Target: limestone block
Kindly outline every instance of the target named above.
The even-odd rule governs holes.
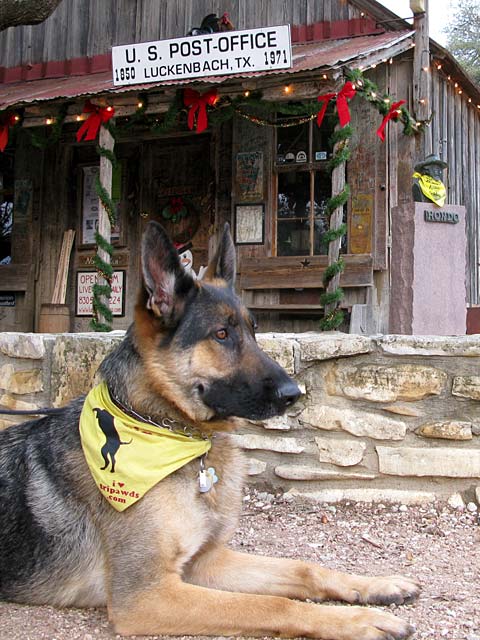
[[[37,360],[44,358],[46,351],[45,347],[47,342],[56,339],[52,336],[46,336],[39,334],[6,332],[0,334],[0,352],[7,356],[11,357],[33,359]]]
[[[456,376],[453,381],[452,394],[456,396],[474,399],[475,400],[480,400],[480,376]]]
[[[435,502],[436,498],[435,494],[430,492],[411,490],[413,491],[404,490],[376,488],[368,488],[364,489],[327,489],[316,491],[302,491],[298,489],[291,489],[284,495],[300,496],[313,501],[323,503],[336,503],[344,501],[374,503],[399,503],[407,505],[426,504]]]
[[[410,406],[400,403],[395,403],[390,405],[382,406],[382,410],[399,415],[410,417],[419,417],[423,415],[423,412],[415,406]]]
[[[362,411],[358,411],[323,405],[314,405],[307,408],[299,417],[300,420],[318,428],[329,430],[343,430],[356,436],[361,436],[384,440],[402,440],[406,434],[406,426],[403,422],[372,413]]]
[[[475,488],[475,497],[478,504],[480,505],[480,486]]]
[[[273,437],[253,434],[235,434],[230,437],[234,444],[244,449],[251,450],[259,449],[284,453],[293,453],[297,454],[302,453],[306,448],[300,444],[296,438]]]
[[[302,362],[320,361],[335,358],[370,353],[374,347],[374,342],[370,337],[352,334],[345,334],[333,331],[319,334],[314,333],[310,334],[300,334],[296,338],[300,348],[300,357]]]
[[[62,406],[73,399],[88,392],[95,383],[95,375],[100,364],[105,357],[123,338],[123,332],[115,332],[115,335],[109,334],[102,336],[87,334],[64,334],[57,336],[52,355],[51,387],[56,393],[52,400],[54,406]]]
[[[470,422],[448,421],[440,421],[438,422],[434,422],[422,424],[416,431],[417,434],[426,438],[435,438],[453,440],[472,440],[472,426]]]
[[[377,402],[390,402],[398,400],[414,401],[422,399],[430,395],[439,395],[445,388],[447,377],[445,372],[430,366],[407,364],[392,366],[381,366],[369,365],[337,367],[327,376],[327,390],[330,395],[342,395],[354,399],[362,399]]]
[[[35,393],[43,390],[42,372],[41,369],[25,370],[16,370],[12,364],[7,364],[0,367],[0,388],[12,393],[21,394]]]
[[[376,475],[372,473],[348,472],[332,469],[327,469],[319,467],[315,467],[306,465],[277,465],[274,471],[277,476],[284,479],[310,481],[319,480],[342,479],[365,480],[375,479]]]
[[[471,357],[480,356],[480,338],[478,335],[446,336],[422,336],[400,335],[390,335],[373,338],[384,352],[396,355],[457,356]]]
[[[0,396],[0,406],[8,409],[21,410],[34,410],[39,408],[39,405],[34,403],[23,401],[16,398],[7,393]],[[24,419],[28,420],[30,416],[25,416]],[[31,414],[34,415],[34,412]]]
[[[364,456],[366,445],[364,442],[350,439],[339,439],[316,437],[315,440],[319,450],[319,458],[320,462],[335,464],[339,466],[352,466],[361,462]]]
[[[286,416],[277,416],[266,420],[261,423],[264,428],[268,430],[282,430],[287,431],[291,429],[290,425]]]
[[[402,447],[396,448],[376,446],[378,456],[380,472],[388,475],[409,476],[422,476],[472,478],[480,478],[480,448],[428,447],[417,448],[409,447]]]
[[[259,460],[255,458],[249,458],[247,462],[248,462],[248,468],[247,473],[249,476],[253,476],[258,475],[262,473],[266,470],[267,466],[266,462]]]
[[[292,376],[295,372],[294,343],[292,339],[281,334],[276,334],[266,333],[257,335],[257,340],[260,347],[273,359],[279,364]]]

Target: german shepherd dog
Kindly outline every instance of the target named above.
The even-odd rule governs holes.
[[[140,500],[118,513],[97,489],[83,455],[78,428],[83,399],[76,400],[59,413],[14,426],[0,433],[0,598],[22,603],[85,607],[106,607],[115,632],[122,635],[184,635],[306,636],[332,640],[400,640],[410,636],[414,628],[389,612],[358,606],[319,605],[313,602],[339,600],[351,604],[401,604],[419,595],[419,585],[405,577],[365,577],[349,575],[301,561],[247,555],[227,548],[240,512],[245,468],[241,453],[231,443],[229,434],[243,418],[259,420],[281,414],[299,397],[299,389],[282,368],[263,353],[256,343],[252,318],[234,292],[235,252],[227,224],[204,278],[198,282],[183,270],[174,246],[161,226],[151,221],[142,239],[143,286],[132,324],[123,342],[104,360],[99,371],[113,396],[139,414],[159,421],[166,417],[214,438],[208,458],[219,480],[204,494],[198,490],[199,459],[193,460],[154,486]]]

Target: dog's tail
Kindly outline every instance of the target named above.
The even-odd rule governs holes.
[[[127,445],[132,443],[133,439],[133,437],[130,441],[126,442],[120,441],[120,445]]]

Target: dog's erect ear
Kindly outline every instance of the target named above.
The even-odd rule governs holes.
[[[223,233],[218,246],[214,257],[210,263],[204,277],[205,280],[220,278],[224,279],[231,288],[234,287],[236,274],[236,258],[235,247],[231,236],[229,223],[225,223]]]
[[[183,310],[186,296],[194,285],[192,277],[186,273],[181,265],[177,251],[161,224],[151,221],[147,226],[142,239],[142,268],[145,287],[149,297],[147,306],[156,316],[161,317],[167,326],[173,326],[178,320]]]

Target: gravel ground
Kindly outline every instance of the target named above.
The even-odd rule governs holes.
[[[422,596],[415,604],[390,608],[417,627],[416,639],[441,640],[480,640],[480,517],[478,513],[453,509],[447,506],[408,507],[403,505],[321,505],[296,499],[292,501],[253,491],[245,496],[245,506],[239,529],[231,546],[249,552],[317,561],[331,568],[372,575],[399,573],[417,578],[423,586]],[[57,609],[50,607],[37,607],[0,603],[0,640],[112,640],[120,638],[111,631],[104,610]]]

